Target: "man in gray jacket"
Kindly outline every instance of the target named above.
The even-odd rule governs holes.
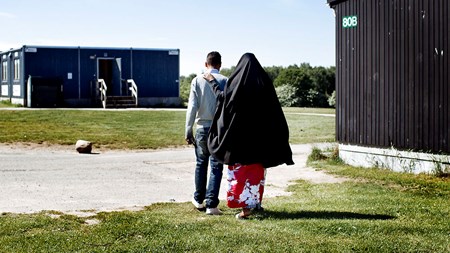
[[[208,133],[214,117],[216,106],[216,96],[211,87],[201,74],[192,80],[186,117],[186,123],[185,138],[188,144],[194,144],[196,157],[195,180],[195,190],[192,202],[195,207],[200,210],[205,209],[203,203],[205,200],[206,208],[206,214],[211,215],[219,215],[223,213],[217,207],[219,203],[218,197],[219,193],[222,176],[223,165],[211,156],[208,150],[207,143]],[[222,91],[228,79],[219,73],[221,66],[221,55],[217,52],[213,51],[208,54],[205,64],[207,71],[213,75],[218,83]],[[207,184],[208,162],[211,168],[208,184]],[[195,139],[193,133],[194,121],[196,125]]]

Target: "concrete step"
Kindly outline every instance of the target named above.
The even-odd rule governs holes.
[[[136,107],[135,101],[133,97],[131,96],[108,96],[107,99],[106,108],[131,108]]]

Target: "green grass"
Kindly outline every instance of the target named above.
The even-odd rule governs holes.
[[[326,142],[335,142],[335,136],[334,132],[335,126],[335,117],[314,116],[306,115],[292,114],[286,113],[285,116],[287,120],[290,132],[290,143],[294,144]]]
[[[306,108],[290,107],[286,107],[282,110],[286,113],[306,113],[325,114],[335,114],[335,109],[333,108]]]
[[[0,110],[0,143],[11,143],[20,142],[27,143],[73,145],[79,138],[93,142],[95,147],[115,149],[151,149],[184,145],[185,111],[166,111],[146,110],[142,111],[88,110]],[[293,114],[285,113],[290,129],[290,143],[307,143],[329,141],[334,141],[334,118],[327,117]],[[311,111],[310,109],[288,108],[289,112],[300,112]],[[321,111],[319,108],[314,110]]]
[[[0,108],[7,108],[22,107],[22,106],[17,104],[13,104],[8,100],[3,100],[1,101],[0,102]]]
[[[184,122],[185,113],[178,111],[113,111],[53,110],[23,110],[9,111],[0,111],[0,142],[7,143],[22,142],[72,145],[79,139],[84,139],[93,142],[96,146],[115,149],[135,149],[154,148],[174,146],[183,144]]]
[[[341,165],[322,160],[312,165],[331,171],[337,175],[347,175],[353,179],[341,184],[312,184],[301,180],[289,187],[293,196],[265,199],[266,213],[256,215],[246,221],[239,221],[234,218],[236,210],[227,208],[222,201],[220,208],[226,213],[221,216],[207,216],[193,208],[190,203],[163,203],[151,205],[143,211],[101,213],[92,217],[82,218],[66,215],[54,219],[44,212],[32,215],[22,215],[4,214],[0,217],[0,252],[449,252],[450,181],[441,179],[447,187],[436,186],[436,180],[431,180],[423,187],[418,189],[401,185],[406,181],[406,185],[416,184],[423,185],[423,180],[428,180],[415,175],[406,174],[387,184],[371,173],[363,174]],[[89,219],[96,219],[101,222],[96,225],[88,225],[84,222]],[[396,178],[397,173],[383,172],[387,176]]]

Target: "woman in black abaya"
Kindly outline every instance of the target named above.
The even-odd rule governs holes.
[[[208,147],[212,155],[221,162],[228,165],[228,177],[229,185],[227,193],[227,203],[230,208],[242,208],[242,212],[237,214],[236,218],[245,218],[250,215],[251,209],[260,206],[264,190],[265,176],[265,169],[283,164],[292,165],[292,152],[289,145],[289,131],[288,126],[271,80],[254,55],[246,52],[241,58],[226,85],[221,93],[212,75],[205,74],[204,78],[210,82],[218,97],[218,105],[208,138]]]

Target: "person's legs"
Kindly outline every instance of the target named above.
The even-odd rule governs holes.
[[[211,156],[210,159],[210,165],[211,169],[210,174],[208,186],[206,194],[206,207],[209,208],[216,208],[218,205],[220,201],[219,200],[219,194],[222,176],[223,174],[223,164],[220,163],[215,159]]]
[[[202,204],[205,199],[206,192],[207,176],[209,157],[209,153],[206,146],[206,141],[207,131],[205,135],[204,129],[200,128],[196,130],[196,146],[195,151],[196,157],[195,180],[195,185],[194,200],[200,204]]]
[[[264,208],[262,206],[262,198],[263,200],[262,196],[261,199],[259,203],[253,210],[257,212],[263,212],[264,210]],[[264,167],[264,180],[266,179],[267,171],[266,167],[265,169]]]
[[[250,164],[246,165],[229,166],[229,170],[233,172],[228,174],[233,177],[228,179],[232,185],[227,195],[228,199],[228,207],[242,207],[242,211],[236,214],[236,219],[245,219],[252,214],[252,209],[256,209],[261,208],[261,203],[264,191],[265,179],[265,168],[260,164]]]

